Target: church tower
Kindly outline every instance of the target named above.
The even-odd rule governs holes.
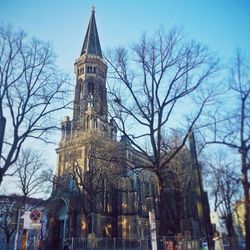
[[[95,12],[92,8],[92,12],[87,30],[82,48],[80,57],[76,60],[75,65],[76,82],[75,93],[74,105],[73,122],[73,129],[78,129],[82,128],[86,129],[93,128],[101,129],[101,127],[98,127],[100,121],[107,123],[107,97],[106,84],[107,66],[102,57],[102,53],[95,19]],[[91,122],[91,117],[94,116],[95,123]]]
[[[62,175],[67,168],[67,161],[72,160],[72,156],[73,152],[72,145],[74,145],[74,151],[77,151],[80,158],[80,162],[84,165],[84,155],[82,152],[84,151],[81,139],[85,137],[92,132],[97,133],[101,133],[112,140],[116,141],[116,129],[112,121],[108,122],[107,93],[106,85],[107,65],[102,56],[102,52],[98,34],[95,16],[95,11],[92,7],[91,15],[81,51],[80,56],[75,62],[74,67],[76,79],[75,92],[73,106],[73,117],[72,121],[67,115],[61,123],[61,133],[62,131],[61,141],[57,150],[58,157],[57,172],[57,176]]]

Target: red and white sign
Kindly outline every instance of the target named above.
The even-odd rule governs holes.
[[[32,221],[32,222],[36,223],[40,222],[41,218],[42,218],[42,214],[40,210],[36,209],[35,209],[31,211],[30,214],[30,218]]]

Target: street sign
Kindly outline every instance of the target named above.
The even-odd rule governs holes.
[[[41,218],[42,218],[42,214],[40,210],[39,209],[35,209],[31,211],[30,214],[30,218],[32,221],[32,222],[36,223],[40,222]]]
[[[31,222],[30,213],[32,212],[28,211],[25,211],[24,215],[20,217],[23,219],[24,219],[23,228],[24,229],[30,229],[30,225],[32,221]]]
[[[42,225],[40,224],[42,223],[31,223],[30,226],[31,229],[40,229]]]

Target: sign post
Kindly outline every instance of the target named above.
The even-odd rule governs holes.
[[[150,228],[151,240],[152,250],[157,250],[157,241],[156,230],[156,226],[155,213],[153,212],[149,212],[149,220]]]
[[[30,211],[25,211],[23,215],[20,217],[22,218],[24,222],[23,223],[23,232],[21,240],[21,250],[26,250],[27,248],[27,243],[28,233],[28,229],[32,229],[31,228],[30,226],[32,221],[31,222],[30,215]]]
[[[32,221],[30,225],[31,229],[35,229],[36,231],[36,235],[34,235],[34,250],[38,249],[37,248],[37,233],[40,228],[41,228],[41,224],[40,221],[42,217],[42,213],[41,212],[39,209],[35,209],[30,212],[30,217],[31,221]]]
[[[14,244],[14,250],[18,249],[17,248],[18,236],[19,232],[20,220],[20,215],[21,211],[22,210],[18,209],[17,224],[16,232]]]

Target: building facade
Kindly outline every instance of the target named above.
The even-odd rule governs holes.
[[[243,243],[246,236],[245,226],[244,222],[245,218],[245,201],[246,200],[243,199],[239,200],[233,205],[234,209],[233,217],[237,235],[238,237],[239,243],[241,244]]]
[[[128,155],[127,151],[131,151],[131,147],[124,137],[120,142],[116,142],[116,128],[112,120],[108,122],[107,97],[106,81],[107,73],[107,66],[103,58],[96,25],[95,16],[95,10],[92,11],[80,56],[75,63],[75,69],[76,79],[73,114],[73,118],[65,117],[61,125],[62,136],[57,150],[58,160],[54,188],[49,204],[49,240],[54,248],[61,248],[64,238],[75,237],[85,237],[90,233],[94,233],[99,237],[115,237],[132,238],[143,234],[148,234],[148,216],[146,195],[149,195],[145,190],[149,188],[145,182],[139,183],[138,178],[120,167],[119,174],[121,182],[115,185],[106,180],[111,173],[108,168],[106,178],[95,180],[96,176],[91,178],[85,177],[82,186],[87,185],[92,186],[90,191],[82,187],[81,194],[84,198],[80,197],[77,193],[78,189],[75,178],[68,173],[73,170],[72,166],[76,161],[83,173],[90,176],[95,166],[91,165],[90,146],[93,150],[93,146],[94,137],[101,141],[109,142],[108,147],[112,144],[119,148],[123,155]],[[139,198],[136,189],[143,189],[145,198],[140,197],[140,200],[144,199],[139,209]],[[100,173],[100,169],[95,169],[96,173]],[[98,150],[99,154],[95,151],[97,155],[103,154]],[[95,200],[93,205],[89,200]],[[94,181],[98,181],[98,184],[93,184]],[[101,148],[105,148],[104,142]]]
[[[73,106],[73,118],[65,117],[61,125],[62,136],[57,151],[58,158],[54,188],[49,202],[48,211],[49,224],[48,237],[52,249],[59,249],[63,244],[64,239],[72,237],[78,238],[86,237],[91,233],[98,237],[118,237],[126,239],[138,239],[149,235],[149,227],[148,214],[150,210],[158,214],[157,198],[158,194],[157,180],[153,174],[144,170],[137,174],[133,173],[128,166],[131,162],[138,162],[142,165],[148,163],[131,145],[128,139],[123,136],[118,143],[116,127],[113,120],[108,120],[107,87],[106,89],[107,64],[103,58],[95,18],[95,10],[92,11],[80,56],[75,63],[76,85]],[[204,229],[204,219],[201,214],[200,206],[201,192],[197,183],[197,173],[193,171],[194,179],[190,187],[188,208],[189,214],[183,221],[183,230],[198,237]]]

